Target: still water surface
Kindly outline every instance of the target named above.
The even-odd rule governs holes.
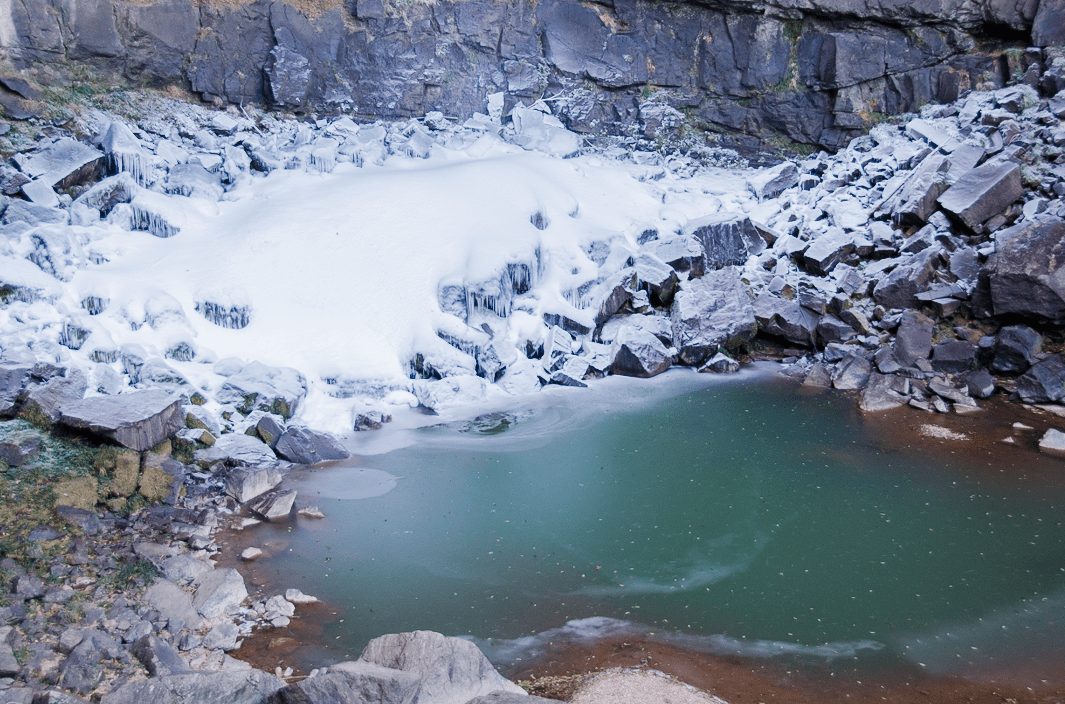
[[[536,656],[551,642],[638,632],[697,649],[900,672],[916,670],[972,676],[1009,672],[1035,683],[1060,684],[1065,654],[1065,463],[1014,447],[986,455],[943,441],[918,442],[911,450],[885,433],[934,418],[903,410],[901,426],[863,422],[851,399],[832,393],[806,395],[781,379],[762,375],[727,381],[689,374],[659,383],[629,381],[547,396],[506,416],[415,430],[409,446],[291,478],[301,505],[317,504],[328,517],[287,526],[258,526],[259,537],[280,546],[267,563],[274,582],[320,596],[340,612],[321,637],[326,659],[355,658],[367,640],[383,633],[422,629],[473,637],[497,665]]]

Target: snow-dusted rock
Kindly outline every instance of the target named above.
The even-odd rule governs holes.
[[[479,377],[471,375],[460,375],[438,380],[418,380],[413,383],[413,391],[418,400],[419,404],[433,410],[439,410],[451,407],[475,402],[483,399],[487,392],[487,386],[485,380]]]
[[[295,489],[268,493],[254,499],[248,503],[248,508],[257,515],[268,521],[275,521],[287,518],[291,513],[297,493]]]
[[[698,372],[725,373],[737,373],[740,369],[740,363],[722,352],[718,352],[703,365],[699,368]]]
[[[498,691],[524,693],[519,687],[502,677],[474,644],[463,639],[450,637],[427,631],[417,631],[412,633],[390,634],[371,640],[362,653],[359,660],[415,675],[419,681],[414,694],[415,701],[431,701],[441,704],[464,704],[475,697]]]
[[[620,330],[613,344],[612,351],[613,360],[610,367],[611,373],[615,374],[645,378],[656,376],[668,369],[672,361],[669,351],[656,336],[646,331],[633,327],[625,327]]]
[[[307,392],[307,383],[305,378],[298,370],[286,367],[271,367],[258,362],[251,362],[242,368],[240,372],[229,376],[217,395],[217,400],[222,403],[232,403],[243,413],[247,414],[253,410],[258,409],[279,415],[287,420],[295,414]]]
[[[761,170],[748,179],[748,189],[760,200],[764,200],[777,197],[785,190],[798,184],[799,175],[797,166],[791,162],[784,162],[774,167]]]
[[[707,268],[743,264],[749,256],[762,252],[766,247],[765,241],[749,217],[731,212],[722,212],[691,221],[684,227],[684,234],[695,237],[702,245]]]
[[[230,465],[244,465],[255,466],[276,463],[277,457],[273,451],[264,443],[260,439],[243,434],[228,433],[216,438],[214,445],[205,449],[197,450],[194,454],[194,459],[197,464],[206,467],[218,462],[223,462]]]
[[[336,439],[329,435],[298,426],[290,426],[278,440],[274,450],[279,456],[291,462],[302,464],[314,464],[322,461],[344,459],[351,455]]]
[[[747,340],[754,336],[756,329],[754,310],[747,288],[741,281],[737,270],[730,267],[708,273],[702,277],[682,283],[671,308],[674,346],[678,349],[678,357],[682,363],[693,366],[702,364],[733,338]]]
[[[148,450],[176,433],[185,426],[181,408],[181,398],[161,390],[150,389],[121,395],[92,397],[63,406],[59,422],[70,427],[84,429],[113,440],[124,446],[137,451]]]
[[[1039,442],[1039,446],[1040,450],[1046,453],[1060,455],[1065,453],[1065,432],[1052,428],[1047,430]]]
[[[803,347],[813,347],[819,316],[808,309],[803,307],[795,300],[788,300],[768,294],[762,294],[753,303],[755,320],[758,324],[760,332],[787,340]]]
[[[276,468],[238,467],[233,469],[226,475],[225,488],[226,493],[240,503],[244,503],[277,487],[282,482],[282,475]]]

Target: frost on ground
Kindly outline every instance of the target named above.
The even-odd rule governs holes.
[[[159,386],[208,399],[207,410],[216,417],[229,405],[244,413],[259,407],[331,432],[351,432],[353,410],[417,402],[434,408],[538,388],[552,376],[551,363],[583,351],[584,368],[569,371],[576,383],[593,367],[603,370],[608,347],[590,341],[600,307],[614,290],[611,278],[627,267],[671,271],[647,246],[677,238],[690,221],[720,212],[749,212],[758,205],[741,172],[701,167],[685,158],[671,163],[654,153],[581,150],[581,139],[544,112],[519,107],[507,127],[484,114],[456,126],[437,114],[407,123],[360,125],[347,118],[310,124],[266,118],[259,125],[171,101],[152,118],[135,125],[99,112],[86,117],[113,174],[58,209],[13,201],[3,219],[0,265],[8,305],[0,309],[0,343],[4,361],[46,361],[90,369],[91,393],[118,393],[131,386]],[[251,364],[291,378],[281,411],[269,403],[240,407],[256,378],[235,389],[231,382]]]

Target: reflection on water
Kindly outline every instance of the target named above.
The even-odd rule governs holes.
[[[545,642],[631,629],[704,651],[827,661],[843,658],[877,667],[922,668],[966,674],[976,656],[958,658],[962,646],[992,653],[995,664],[1025,658],[1037,680],[1054,678],[1065,658],[1061,594],[1065,593],[1065,481],[1060,462],[1015,448],[996,449],[1020,457],[1007,482],[988,471],[1002,456],[905,448],[906,427],[863,423],[849,397],[799,394],[780,380],[748,376],[738,381],[676,375],[656,383],[613,381],[479,419],[417,430],[413,444],[341,467],[311,470],[288,482],[300,491],[299,505],[318,504],[326,519],[258,528],[263,539],[282,532],[292,545],[263,564],[279,587],[296,587],[325,599],[341,613],[322,635],[330,659],[355,657],[367,640],[383,633],[420,629],[473,637],[498,664],[536,652]],[[929,417],[910,413],[899,422],[928,423]]]

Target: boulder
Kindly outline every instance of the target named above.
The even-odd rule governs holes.
[[[964,174],[937,199],[941,207],[957,221],[971,230],[1003,211],[1011,204],[1023,196],[1024,192],[1021,180],[1021,166],[1013,161],[992,161],[979,166]]]
[[[390,422],[392,419],[391,415],[383,413],[379,411],[373,410],[357,414],[354,421],[354,431],[367,431],[380,429],[384,423]]]
[[[39,455],[42,437],[40,433],[31,429],[8,433],[4,441],[0,443],[0,458],[11,468],[16,468]]]
[[[142,637],[134,642],[130,650],[133,655],[148,671],[151,677],[156,677],[192,672],[187,663],[174,646],[152,634]]]
[[[438,380],[416,380],[412,385],[412,389],[420,405],[435,411],[458,405],[464,405],[483,399],[487,392],[487,384],[483,378],[473,375],[457,375]]]
[[[669,368],[672,360],[669,352],[659,339],[649,332],[633,327],[624,327],[618,334],[614,342],[611,353],[613,360],[609,369],[612,374],[645,378],[653,377]]]
[[[248,503],[248,508],[257,515],[268,521],[276,521],[286,519],[290,515],[297,493],[294,489],[286,491],[271,492],[254,499]]]
[[[699,372],[726,373],[737,373],[740,369],[740,363],[722,352],[719,352],[698,369]]]
[[[19,165],[22,172],[31,178],[50,187],[56,186],[61,190],[96,181],[103,174],[104,154],[95,148],[68,137],[62,137],[29,156],[23,156]]]
[[[966,385],[969,395],[973,397],[982,399],[990,397],[994,391],[995,387],[995,383],[994,379],[986,370],[980,369],[962,375],[961,379]]]
[[[291,462],[302,464],[315,464],[323,461],[345,459],[351,455],[336,439],[329,435],[298,426],[293,426],[288,428],[278,440],[274,450],[279,456]]]
[[[209,571],[196,578],[193,583],[195,590],[192,605],[200,615],[209,620],[214,620],[225,617],[235,612],[241,605],[248,593],[243,579],[237,570],[230,568]]]
[[[284,425],[280,422],[277,417],[271,414],[266,414],[255,424],[255,431],[259,438],[273,450],[276,446],[278,441],[285,430]]]
[[[502,677],[474,644],[466,640],[426,631],[416,631],[411,633],[391,634],[371,640],[361,654],[359,661],[365,662],[415,675],[419,680],[411,701],[433,702],[437,704],[463,704],[476,697],[499,691],[524,694],[524,690]]]
[[[238,433],[228,433],[218,437],[212,447],[194,451],[194,460],[199,466],[206,467],[221,462],[231,466],[247,465],[251,466],[275,464],[278,458],[270,448],[258,438]]]
[[[752,177],[748,179],[748,188],[760,201],[777,197],[785,190],[798,185],[799,173],[797,166],[791,162],[784,162],[774,167],[760,170]]]
[[[866,412],[878,412],[903,406],[908,402],[909,386],[909,380],[905,378],[891,375],[885,375],[874,372],[870,374],[868,383],[860,395],[859,408]]]
[[[1031,367],[1017,382],[1017,392],[1023,402],[1032,404],[1061,403],[1065,396],[1065,363],[1060,355],[1052,355]]]
[[[731,265],[741,265],[752,255],[758,254],[766,248],[766,243],[757,228],[746,215],[727,212],[723,212],[690,221],[684,228],[684,234],[695,237],[701,243],[707,268],[718,268]]]
[[[854,354],[839,363],[832,377],[832,386],[839,390],[856,390],[864,388],[869,381],[872,371],[872,364],[860,354]]]
[[[753,303],[755,321],[757,322],[759,333],[781,338],[791,343],[804,347],[810,347],[814,345],[819,316],[800,305],[797,301],[784,299],[768,294],[762,294]]]
[[[818,388],[830,388],[832,385],[832,374],[830,369],[824,364],[817,362],[810,369],[803,381],[803,386]]]
[[[818,320],[815,331],[817,343],[822,346],[826,346],[831,343],[836,342],[846,342],[856,337],[856,333],[852,327],[833,315],[825,315]]]
[[[181,398],[159,389],[148,389],[115,396],[96,396],[65,405],[59,420],[61,424],[78,429],[83,429],[112,440],[123,446],[136,451],[146,451],[172,436],[185,426]]]
[[[416,674],[359,660],[339,663],[330,667],[327,673],[304,679],[285,687],[266,700],[266,704],[363,704],[369,702],[380,704],[405,704],[416,701],[413,696],[420,686],[420,677]]]
[[[972,370],[976,364],[976,344],[968,341],[951,341],[934,346],[932,353],[931,367],[936,371],[951,373],[959,373]]]
[[[995,316],[1021,316],[1056,325],[1065,324],[1065,221],[1059,218],[1040,217],[1032,221],[1026,221],[999,233],[997,251],[988,261],[985,271],[989,276],[991,299]]]
[[[603,325],[612,317],[627,303],[632,300],[633,295],[637,288],[637,275],[634,269],[625,269],[608,278],[598,286],[593,298],[600,301],[594,321],[597,327]]]
[[[881,278],[874,288],[873,297],[877,303],[888,308],[907,308],[915,305],[915,295],[927,289],[940,262],[938,249],[934,247],[922,251],[902,260],[886,277]]]
[[[1040,353],[1042,340],[1040,335],[1030,327],[1022,325],[1003,327],[996,336],[993,349],[993,356],[990,366],[992,371],[1002,374],[1022,374],[1034,363],[1036,355]]]
[[[916,311],[908,310],[903,313],[893,347],[893,354],[900,364],[906,367],[911,367],[919,359],[927,359],[932,349],[932,343],[934,324],[931,319]]]
[[[718,347],[726,347],[733,340],[745,341],[753,338],[757,329],[753,306],[746,285],[741,282],[737,269],[726,268],[710,272],[702,277],[682,283],[671,308],[674,346],[678,349],[678,357],[682,364],[698,367],[718,351]]]
[[[305,377],[297,370],[286,367],[271,367],[258,362],[252,362],[242,368],[240,372],[228,377],[217,395],[217,400],[223,404],[231,403],[243,414],[247,414],[254,410],[261,410],[282,416],[286,421],[294,415],[307,392],[307,383]]]
[[[185,704],[192,702],[199,704],[260,704],[284,686],[284,682],[276,676],[259,670],[251,669],[238,671],[199,672],[158,677],[123,684],[102,697],[101,704]]]
[[[585,388],[588,386],[583,381],[586,377],[590,369],[590,364],[587,358],[577,355],[572,355],[567,357],[560,368],[551,375],[549,383],[578,388]]]
[[[892,218],[895,224],[902,227],[923,226],[937,207],[937,199],[947,188],[945,173],[951,164],[946,157],[933,153],[910,176],[900,191],[891,212]]]
[[[1060,431],[1052,428],[1047,430],[1039,442],[1039,447],[1041,451],[1051,454],[1060,455],[1065,454],[1065,432]]]
[[[67,375],[53,377],[40,384],[28,386],[20,413],[25,417],[32,417],[48,423],[55,423],[61,416],[64,408],[82,399],[87,388],[87,381],[84,373],[79,368],[73,367],[65,371]]]
[[[701,242],[696,238],[690,235],[679,235],[672,237],[652,240],[644,245],[642,249],[666,263],[675,270],[681,272],[688,272],[690,278],[698,278],[704,274],[706,261]]]
[[[856,251],[856,246],[852,235],[837,227],[830,227],[827,233],[813,240],[802,256],[805,267],[811,274],[818,276],[827,276],[840,261]]]
[[[928,384],[928,389],[938,396],[945,400],[953,402],[959,411],[965,408],[977,408],[975,401],[968,394],[967,389],[960,389],[944,381],[937,379],[933,379]]]
[[[227,475],[225,482],[225,492],[237,501],[242,504],[277,487],[282,482],[282,474],[275,468],[240,467],[232,469]]]
[[[193,605],[192,597],[171,581],[164,579],[157,579],[153,586],[149,587],[142,596],[142,601],[160,613],[161,618],[166,619],[171,623],[171,633],[181,629],[174,629],[174,625],[180,624],[191,630],[195,630],[199,628],[203,620]]]
[[[657,307],[669,307],[679,284],[679,280],[674,269],[654,255],[644,252],[636,255],[634,267],[637,275],[637,284],[639,288],[647,292],[652,304]]]
[[[18,364],[0,363],[0,418],[9,418],[14,416],[17,411],[17,405],[20,397],[26,387],[32,380],[33,364]]]
[[[181,463],[168,457],[152,453],[146,453],[142,465],[138,486],[138,493],[150,502],[160,501],[170,505],[175,505],[180,497],[185,477],[185,468]]]

